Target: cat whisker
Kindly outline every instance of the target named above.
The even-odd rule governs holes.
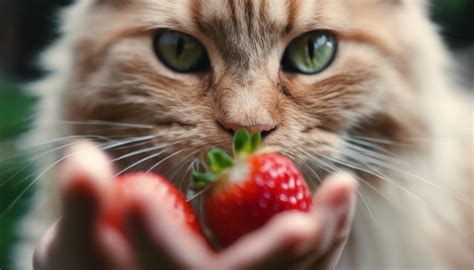
[[[319,184],[322,184],[322,180],[318,174],[316,172],[310,165],[306,164],[305,165],[305,166],[316,178],[319,182]],[[310,189],[313,190],[317,189],[316,188],[315,186],[317,186],[312,182],[314,181],[308,181],[308,185],[309,184],[311,185]]]
[[[189,167],[194,161],[196,159],[191,157],[200,151],[198,150],[197,150],[190,152],[187,156],[183,157],[179,162],[178,160],[177,165],[174,166],[167,171],[174,171],[172,175],[169,176],[169,180],[179,187],[178,182],[176,181],[174,181],[174,177],[179,173],[181,168],[184,167],[189,161]]]
[[[120,128],[128,128],[147,129],[152,129],[156,128],[155,126],[151,125],[138,124],[121,122],[114,122],[98,120],[88,120],[86,121],[60,121],[60,124],[74,125],[99,126],[110,126]]]
[[[164,148],[168,146],[168,144],[159,144],[153,147],[150,147],[134,151],[123,155],[111,160],[111,162],[115,162],[123,160],[137,155],[152,151],[157,150]]]
[[[195,165],[197,161],[197,158],[195,158],[190,164],[185,171],[181,178],[179,182],[179,186],[180,190],[184,190],[183,185],[185,179],[188,174],[191,170],[194,170]]]
[[[215,183],[210,183],[205,187],[197,192],[195,192],[192,190],[188,189],[188,197],[187,202],[191,202],[198,198],[208,190]],[[192,167],[192,172],[201,171],[208,171],[207,165],[202,159],[198,158],[195,161]],[[199,208],[199,213],[202,218],[203,215],[203,209],[201,204]]]
[[[373,223],[374,223],[375,227],[376,230],[379,231],[379,226],[371,209],[367,200],[359,188],[356,191],[361,199],[362,202],[366,208]],[[332,165],[321,160],[319,161],[322,166],[322,169],[326,169],[329,173],[334,173],[341,170],[340,169],[336,167],[338,166]]]
[[[180,139],[175,139],[173,143],[162,144],[161,143],[159,147],[156,147],[156,149],[152,149],[148,148],[148,149],[139,150],[133,153],[126,154],[127,158],[131,156],[158,149],[168,148],[168,147],[182,143],[187,139],[191,138],[193,136],[186,136]],[[140,164],[154,158],[158,157],[165,152],[166,152],[166,149],[159,152],[146,157],[130,165],[116,174],[116,176],[120,175],[134,167]],[[119,160],[124,159],[123,155],[122,157],[117,158],[117,160]]]
[[[374,191],[386,200],[386,201],[394,206],[397,206],[397,204],[391,200],[390,199],[387,195],[383,193],[372,184],[370,182],[355,174],[351,175],[354,176],[359,182],[364,184],[368,187]],[[323,161],[321,166],[324,166],[324,162]],[[309,168],[311,168],[312,170],[312,168],[309,164]]]
[[[159,157],[162,154],[166,152],[166,150],[163,150],[159,152],[148,156],[142,159],[141,159],[134,163],[128,166],[124,169],[115,174],[115,178],[116,177],[124,173],[142,163],[152,159],[155,158]]]
[[[193,194],[190,198],[187,199],[188,204],[189,203],[200,196],[201,195],[205,193],[213,184],[214,183],[212,183],[208,185],[198,192]]]
[[[466,204],[472,208],[474,208],[474,204],[470,201],[461,195],[447,188],[434,183],[423,178],[415,174],[408,172],[408,169],[403,167],[402,168],[394,166],[384,160],[379,160],[381,159],[374,158],[369,155],[363,155],[363,153],[368,153],[363,149],[356,149],[359,151],[347,151],[343,152],[343,157],[346,159],[352,159],[362,163],[361,161],[367,162],[369,164],[376,165],[376,166],[409,176],[411,180],[412,179],[419,181],[428,185],[444,193],[454,197],[458,200]],[[400,165],[399,163],[394,165]]]
[[[79,142],[72,142],[74,143],[70,143],[63,145],[62,145],[53,149],[49,150],[31,158],[27,164],[18,170],[13,174],[6,180],[1,183],[0,184],[0,188],[1,188],[12,181],[16,176],[34,164],[36,160],[46,155],[59,150],[69,147],[78,143]],[[23,180],[19,182],[20,184]]]
[[[191,166],[191,165],[194,160],[191,156],[195,153],[190,153],[189,155],[181,159],[180,161],[176,162],[177,164],[170,168],[168,171],[170,171],[174,172],[170,175],[169,175],[168,179],[177,186],[180,190],[182,190],[175,178],[178,173],[185,167],[188,166],[188,167]]]
[[[376,229],[379,230],[379,227],[374,215],[373,212],[369,206],[368,202],[364,195],[362,194],[361,190],[357,189],[356,191],[361,198],[361,199],[363,203],[367,209],[370,217],[372,220],[374,224]],[[313,156],[314,157],[310,160],[314,160],[315,157],[320,166],[321,164],[320,168],[326,171],[330,174],[340,171],[340,169],[335,166],[325,162],[324,161]],[[317,177],[320,182],[323,182],[314,170],[310,165],[308,165],[311,170]],[[306,155],[311,156],[306,150],[301,149],[305,154]],[[322,155],[321,156],[321,157],[326,159],[326,157]]]
[[[352,139],[356,139],[361,141],[370,142],[382,145],[408,146],[422,142],[431,141],[437,139],[456,139],[467,136],[472,136],[473,132],[471,130],[467,130],[463,133],[441,134],[430,134],[414,136],[406,136],[401,140],[392,140],[384,138],[358,135],[350,135]]]
[[[28,163],[10,176],[9,178],[1,183],[0,184],[0,188],[11,182],[16,176],[31,166],[34,165],[35,161],[44,156],[57,151],[74,145],[79,143],[80,142],[76,141],[75,142],[64,144],[55,148],[51,149],[29,159]],[[130,139],[125,141],[120,143],[105,147],[100,146],[103,150],[112,148],[116,146],[117,145],[121,145],[125,143],[130,143]],[[26,178],[19,181],[18,180],[18,184],[22,183],[24,181],[29,178]]]
[[[33,179],[31,181],[14,199],[4,211],[0,215],[0,219],[4,217],[14,206],[38,180],[42,178],[45,174],[61,162],[75,154],[76,152],[64,156],[57,160],[47,167]],[[156,137],[156,135],[148,135],[150,136],[136,137],[120,141],[121,142],[115,142],[112,144],[109,143],[99,144],[98,147],[103,150],[107,150],[112,149],[118,146],[126,145],[132,143],[150,139]],[[20,183],[24,181],[30,177],[26,177],[18,182]],[[56,151],[59,149],[55,149]],[[20,170],[24,170],[23,168]]]
[[[149,173],[159,166],[161,164],[167,160],[168,160],[173,157],[185,151],[187,149],[182,149],[177,151],[172,154],[169,155],[165,158],[161,160],[156,163],[145,172],[148,173]]]
[[[149,135],[137,137],[128,138],[123,140],[114,140],[113,143],[107,144],[103,150],[109,150],[118,147],[131,144],[132,143],[147,141],[155,138],[159,136],[159,134],[152,134],[154,135]]]
[[[344,147],[345,148],[349,149],[347,150],[352,150],[355,152],[362,152],[367,156],[371,157],[375,159],[384,161],[385,162],[390,162],[394,164],[401,165],[402,165],[402,161],[394,156],[385,154],[378,151],[373,150],[365,148],[349,142],[345,140]]]
[[[112,149],[116,151],[119,150],[123,150],[133,148],[141,147],[145,145],[155,144],[154,143],[151,138],[150,140],[142,141],[134,143],[117,146]]]
[[[400,141],[392,140],[384,138],[372,137],[357,135],[350,135],[351,139],[354,140],[364,141],[368,143],[374,143],[380,145],[396,145],[405,144],[408,142],[402,141],[404,142]]]
[[[13,207],[20,199],[20,198],[24,196],[27,191],[40,179],[50,170],[61,162],[70,157],[76,154],[81,151],[76,151],[61,158],[56,161],[49,166],[45,169],[32,180],[15,198],[4,211],[0,215],[0,219],[2,219]]]
[[[328,157],[323,157],[333,162],[338,163],[344,166],[376,176],[377,178],[386,182],[392,185],[401,190],[407,194],[411,197],[422,203],[433,215],[437,216],[440,220],[449,225],[454,227],[456,226],[445,217],[440,215],[436,208],[435,208],[428,202],[403,186],[396,181],[392,180],[387,176],[373,168],[365,164],[359,163],[362,167],[353,164],[343,160],[335,160]],[[458,231],[458,233],[462,234],[467,237],[462,231]]]
[[[355,165],[345,160],[335,159],[319,154],[317,155],[321,156],[326,159],[337,164],[340,164],[346,167],[353,169],[357,171],[361,171],[378,177],[383,180],[397,187],[411,195],[418,200],[424,203],[428,204],[428,203],[409,190],[399,184],[395,181],[390,180],[385,176],[383,176],[375,171],[371,170],[371,168],[366,168]],[[365,166],[367,165],[360,163],[359,162],[360,165]]]
[[[393,185],[402,190],[412,197],[419,201],[423,203],[431,213],[432,214],[438,217],[439,220],[450,226],[454,228],[456,228],[456,224],[455,224],[447,217],[440,214],[439,210],[432,206],[431,204],[415,194],[395,181],[390,179],[390,178],[379,171],[367,165],[363,164],[360,164],[363,166],[367,168],[366,172],[375,176],[379,179],[383,180]],[[469,237],[466,233],[459,230],[456,232],[460,234],[464,237]],[[371,170],[373,172],[371,172],[367,170]]]
[[[386,150],[386,146],[383,146],[377,143],[370,142],[358,139],[356,139],[350,136],[346,135],[344,136],[343,137],[344,141],[347,142],[352,143],[359,146],[365,147],[374,151],[379,151],[379,153],[383,153],[389,156],[393,156],[393,152],[392,154],[387,148]]]
[[[401,169],[402,167],[407,170],[406,166],[402,165],[401,163],[399,164],[395,164],[390,161],[385,160],[372,157],[370,153],[367,153],[360,149],[356,151],[355,151],[350,148],[346,148],[340,152],[340,156],[339,158],[343,159],[350,158],[348,159],[360,160],[365,162],[370,163],[383,168],[395,168],[396,165],[399,165]]]
[[[90,135],[83,135],[81,136],[77,135],[75,136],[67,136],[53,139],[40,144],[29,146],[25,148],[20,145],[19,144],[19,148],[14,150],[15,152],[14,156],[0,160],[0,162],[7,162],[25,156],[30,156],[34,151],[35,153],[35,148],[39,148],[44,146],[53,144],[59,142],[71,140],[92,139],[99,139],[108,140],[108,138],[102,136]]]

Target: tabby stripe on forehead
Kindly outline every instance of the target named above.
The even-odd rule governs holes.
[[[300,4],[299,0],[287,0],[287,5],[286,3],[287,11],[287,25],[286,25],[284,34],[288,34],[293,30],[296,19],[298,9],[300,5]]]
[[[231,13],[231,17],[233,24],[235,30],[239,29],[239,27],[237,15],[236,4],[234,0],[229,0],[228,2]]]
[[[202,5],[201,0],[192,0],[190,5],[191,7],[192,21],[201,32],[204,32],[204,26],[201,21],[202,16],[203,16],[201,12],[201,7]]]
[[[247,0],[245,3],[246,22],[247,26],[247,30],[249,34],[249,36],[252,36],[253,25],[254,17],[254,12],[253,7],[252,0]]]

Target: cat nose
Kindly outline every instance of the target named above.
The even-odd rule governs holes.
[[[267,136],[275,130],[276,130],[276,125],[267,124],[253,125],[249,126],[243,125],[236,123],[220,123],[224,128],[224,129],[232,135],[239,130],[243,129],[248,131],[249,132],[260,132],[263,138],[267,137]]]

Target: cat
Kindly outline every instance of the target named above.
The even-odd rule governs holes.
[[[279,1],[159,0],[78,0],[62,14],[62,37],[44,55],[44,67],[51,72],[44,80],[32,85],[33,92],[42,97],[37,124],[28,144],[41,144],[53,138],[81,137],[95,140],[115,159],[119,171],[154,169],[174,180],[185,191],[186,168],[195,165],[209,146],[228,148],[233,127],[259,126],[264,133],[264,144],[277,146],[296,162],[314,189],[318,185],[317,178],[341,169],[352,171],[359,179],[358,207],[351,236],[337,269],[470,269],[474,268],[472,140],[472,98],[453,82],[451,58],[429,17],[427,0],[283,0]],[[32,206],[19,229],[23,238],[16,250],[17,269],[30,269],[33,251],[38,241],[59,215],[59,192],[54,177],[54,168],[38,182]],[[51,167],[60,156],[42,159],[44,169]]]

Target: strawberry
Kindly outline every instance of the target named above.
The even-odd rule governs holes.
[[[290,160],[286,157],[278,153],[259,148],[261,140],[260,133],[249,133],[245,131],[238,131],[235,136],[233,145],[234,159],[230,158],[224,151],[217,149],[211,150],[207,155],[211,172],[193,174],[195,189],[202,189],[211,184],[204,196],[204,216],[208,227],[214,234],[222,246],[228,246],[244,235],[261,227],[269,220],[278,213],[289,210],[309,211],[312,205],[312,198],[305,182],[301,175]]]
[[[125,207],[127,200],[131,199],[134,193],[144,194],[142,192],[148,192],[152,195],[158,197],[160,203],[165,204],[169,209],[170,217],[176,220],[178,224],[183,224],[196,233],[204,236],[202,229],[191,206],[187,202],[183,194],[164,177],[150,173],[146,174],[142,173],[133,173],[124,175],[118,177],[114,183],[109,202],[106,208],[105,223],[123,233],[124,231],[122,219],[124,215]]]

